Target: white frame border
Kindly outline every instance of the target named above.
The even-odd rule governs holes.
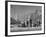
[[[8,2],[8,35],[15,35],[26,34],[35,34],[40,33],[44,33],[44,17],[43,19],[44,15],[44,4],[36,4],[32,3],[34,4],[30,3],[24,3],[12,2]],[[35,6],[42,6],[42,31],[32,31],[20,32],[10,32],[10,5],[25,5],[32,6],[30,5]]]

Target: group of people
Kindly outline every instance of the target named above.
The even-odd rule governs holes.
[[[25,27],[32,27],[32,20],[30,19],[31,20],[27,20],[22,23],[20,23],[22,24],[18,26]]]
[[[18,27],[37,27],[41,25],[41,22],[39,21],[36,22],[35,20],[36,23],[33,23],[33,20],[30,18],[32,17],[29,18],[23,22],[19,21],[20,20],[17,21],[12,18],[11,19],[11,25],[18,25]]]

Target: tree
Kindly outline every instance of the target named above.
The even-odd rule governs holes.
[[[32,23],[36,25],[40,25],[36,22],[40,22],[41,24],[42,20],[42,15],[40,14],[39,13],[37,9],[34,14],[33,12],[31,15]]]

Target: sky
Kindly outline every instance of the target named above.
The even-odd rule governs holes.
[[[18,5],[11,5],[11,14],[10,14],[12,18],[14,18],[15,20],[17,14],[17,18],[22,21],[32,14],[33,13],[37,12],[35,11],[38,10],[38,12],[43,9],[42,8],[41,6],[30,6]]]

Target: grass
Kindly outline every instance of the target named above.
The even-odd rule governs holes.
[[[11,28],[11,32],[17,32],[28,31],[37,31],[43,29],[40,27],[17,27],[15,26]]]

